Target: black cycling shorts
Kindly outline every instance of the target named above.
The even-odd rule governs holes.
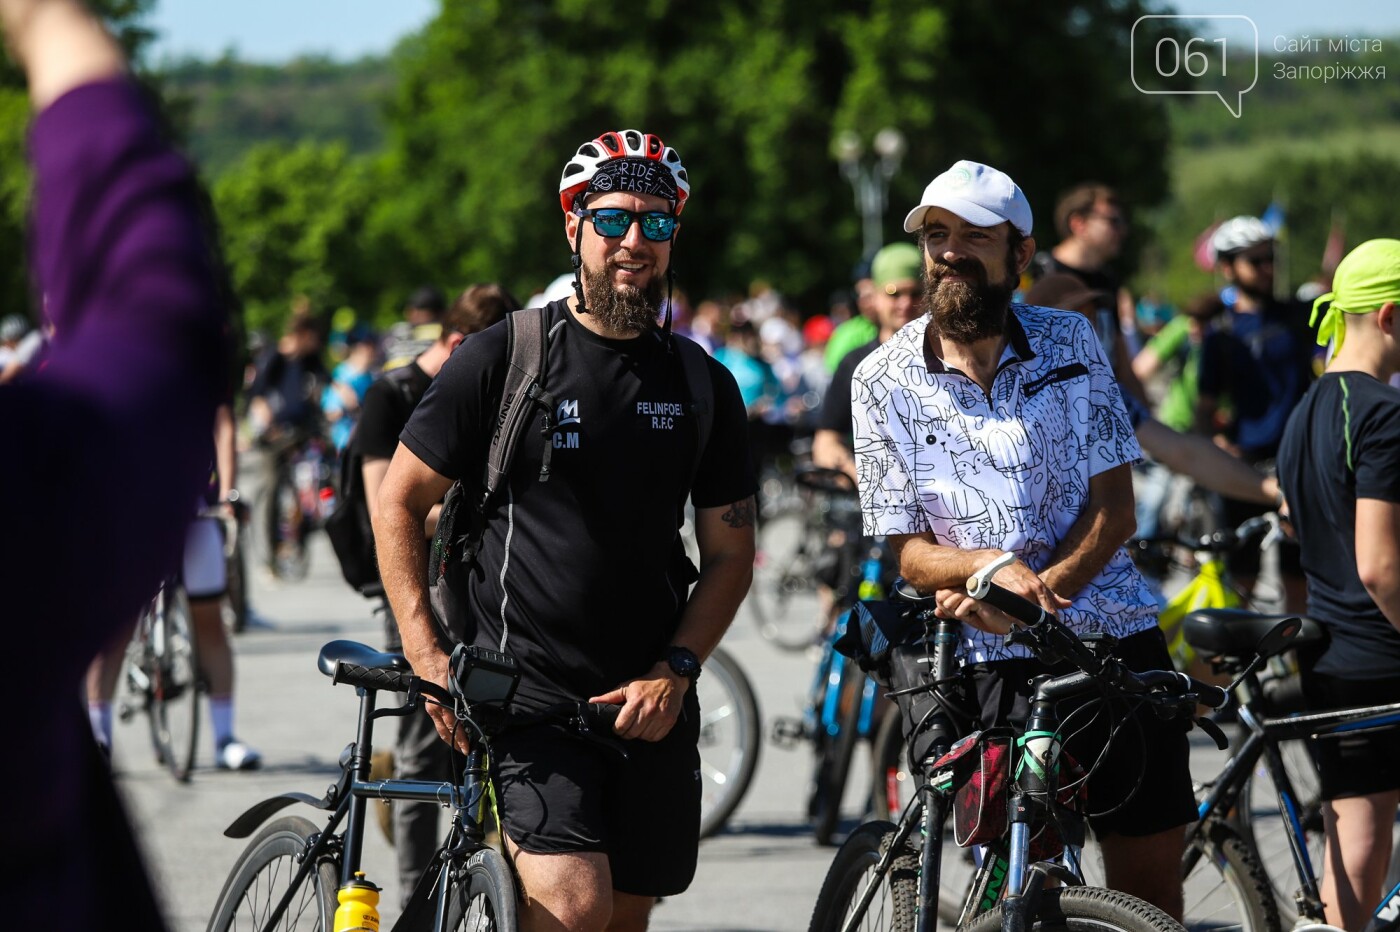
[[[698,743],[700,715],[694,688],[686,690],[681,716],[670,733],[658,743],[636,740],[607,744],[577,735],[563,726],[538,724],[493,739],[493,767],[502,823],[509,837],[524,851],[539,854],[600,852],[608,854],[614,891],[641,896],[674,896],[686,891],[694,876],[698,859],[701,783]],[[619,745],[627,750],[626,759],[616,750]]]
[[[1400,789],[1400,727],[1310,740],[1309,747],[1318,768],[1320,777],[1320,799],[1327,800],[1362,796]],[[1317,673],[1304,675],[1303,685],[1308,711],[1314,711],[1400,703],[1400,678],[1348,679]]]
[[[1096,694],[1064,700],[1057,706],[1062,735],[1068,736],[1063,749],[1087,771],[1093,770],[1088,786],[1089,822],[1096,835],[1148,836],[1195,821],[1197,814],[1189,765],[1188,723],[1183,720],[1161,721],[1149,707],[1134,712],[1121,700],[1104,701]],[[1015,659],[975,665],[973,669],[982,728],[1010,724],[1023,729],[1029,715],[1032,677],[1046,673],[1057,675],[1076,669],[1067,664],[1050,667],[1036,659]],[[1162,631],[1155,627],[1120,640],[1115,654],[1130,670],[1173,669]],[[1106,755],[1098,761],[1114,725],[1120,725]]]

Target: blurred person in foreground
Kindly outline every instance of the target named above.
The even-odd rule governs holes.
[[[0,554],[0,587],[6,594],[7,646],[16,658],[36,658],[41,698],[9,717],[9,738],[30,764],[5,768],[0,795],[13,801],[0,873],[6,923],[16,929],[87,929],[112,925],[114,908],[124,928],[163,929],[129,826],[78,699],[86,663],[151,594],[179,557],[191,505],[209,477],[210,430],[220,393],[223,319],[218,279],[192,170],[165,141],[152,103],[127,74],[121,50],[83,6],[70,0],[0,0],[6,43],[27,76],[35,115],[29,144],[34,174],[30,252],[34,284],[53,336],[44,367],[0,389],[0,418],[11,441],[0,452],[0,512],[6,516]]]
[[[1308,586],[1307,614],[1321,623],[1330,635],[1324,648],[1301,661],[1303,690],[1310,710],[1400,703],[1400,464],[1400,392],[1386,383],[1400,371],[1400,239],[1377,239],[1359,245],[1337,267],[1332,291],[1316,299],[1313,321],[1325,307],[1316,343],[1334,343],[1335,356],[1289,417],[1278,456],[1279,474],[1288,496]],[[1319,772],[1326,846],[1322,884],[1327,923],[1349,930],[1361,930],[1381,897],[1392,850],[1392,830],[1400,803],[1400,734],[1393,728],[1311,743]]]

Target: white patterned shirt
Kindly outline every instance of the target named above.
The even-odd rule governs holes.
[[[1142,456],[1106,357],[1089,321],[1078,313],[1014,304],[1008,317],[1008,339],[989,395],[972,379],[925,350],[928,314],[906,325],[857,367],[852,386],[854,445],[865,531],[869,535],[932,534],[939,544],[964,549],[995,548],[1013,552],[1034,571],[1041,573],[1089,500],[1089,478],[1116,467],[1137,462]],[[1080,635],[1102,632],[1120,639],[1155,626],[1157,604],[1125,549],[1120,548],[1059,617]],[[1004,645],[1001,637],[963,625],[964,651],[972,663],[1027,655],[1026,648]]]

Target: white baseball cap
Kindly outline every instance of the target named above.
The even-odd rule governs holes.
[[[1008,221],[1024,236],[1031,236],[1033,219],[1031,208],[1021,189],[1006,174],[987,165],[966,160],[960,160],[928,184],[919,205],[907,214],[904,224],[905,232],[917,232],[922,228],[928,209],[935,207],[946,209],[975,226],[990,227]]]

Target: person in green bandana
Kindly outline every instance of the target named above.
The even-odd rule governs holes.
[[[1317,655],[1302,659],[1304,692],[1311,710],[1400,702],[1400,391],[1386,384],[1400,369],[1400,239],[1376,239],[1360,245],[1337,266],[1333,291],[1317,299],[1312,317],[1319,345],[1333,344],[1334,353],[1325,373],[1308,391],[1287,422],[1279,453],[1279,473],[1298,536],[1308,589],[1308,614],[1326,627],[1331,638]],[[1321,779],[1326,847],[1322,893],[1328,923],[1347,929],[1361,929],[1382,892],[1392,847],[1392,828],[1400,801],[1400,730],[1391,729],[1313,743]]]

